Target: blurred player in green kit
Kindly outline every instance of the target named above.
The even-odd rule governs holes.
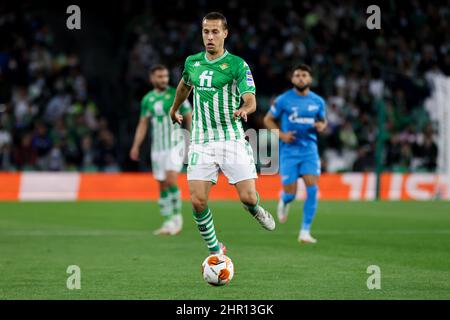
[[[135,161],[139,160],[140,147],[147,134],[149,122],[151,123],[152,132],[151,133],[151,156],[153,176],[159,182],[160,194],[159,204],[160,208],[160,212],[164,219],[162,226],[153,233],[156,235],[175,235],[182,231],[183,220],[181,212],[181,195],[177,183],[177,177],[183,166],[184,150],[184,137],[179,124],[173,124],[170,118],[169,111],[175,97],[176,88],[169,86],[169,72],[166,66],[160,65],[154,65],[149,72],[149,78],[150,82],[153,86],[153,90],[150,91],[142,98],[140,118],[135,135],[133,145],[130,151],[130,158]],[[180,111],[186,121],[186,127],[190,129],[191,123],[191,105],[187,99],[181,105]]]

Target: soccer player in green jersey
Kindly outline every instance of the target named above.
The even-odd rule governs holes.
[[[181,231],[183,222],[181,211],[181,197],[179,189],[177,185],[177,175],[181,170],[183,165],[184,147],[184,137],[178,124],[173,124],[169,115],[169,111],[175,96],[175,88],[169,86],[169,73],[167,68],[162,65],[157,65],[152,67],[149,73],[149,79],[154,88],[144,96],[141,102],[141,111],[140,118],[135,135],[133,145],[130,151],[130,158],[136,161],[139,159],[139,155],[140,147],[147,134],[149,119],[151,119],[152,135],[151,154],[152,166],[152,170],[154,178],[159,181],[160,195],[159,204],[161,213],[164,218],[163,226],[153,233],[159,235],[176,235]],[[191,106],[188,100],[182,101],[180,113],[185,117],[187,126],[190,127],[191,119]]]
[[[191,142],[188,155],[188,180],[194,217],[201,235],[207,244],[210,254],[225,253],[225,248],[216,237],[212,214],[208,206],[208,199],[211,186],[217,182],[219,168],[226,176],[230,184],[234,185],[244,206],[259,222],[266,230],[274,230],[275,222],[271,214],[261,207],[255,185],[257,175],[251,147],[245,138],[241,120],[247,121],[247,117],[256,110],[255,85],[250,68],[244,60],[224,50],[224,41],[228,34],[227,20],[221,13],[211,12],[204,17],[202,23],[202,34],[205,51],[190,56],[186,59],[182,76],[177,88],[176,95],[170,114],[173,122],[181,124],[185,117],[177,111],[193,89],[193,118],[191,134]],[[240,108],[241,98],[244,102]]]

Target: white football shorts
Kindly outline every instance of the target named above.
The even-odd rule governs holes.
[[[217,184],[218,175],[220,170],[225,174],[230,184],[235,184],[244,180],[253,179],[257,178],[256,168],[252,149],[249,143],[245,140],[233,140],[229,141],[215,141],[202,144],[191,144],[189,148],[188,157],[187,180],[197,180],[210,181]]]
[[[159,181],[164,181],[166,178],[166,171],[172,171],[179,172],[183,169],[184,149],[184,143],[180,143],[174,147],[166,150],[156,151],[151,153],[152,170],[154,178]]]

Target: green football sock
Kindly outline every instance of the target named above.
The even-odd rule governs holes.
[[[160,212],[166,221],[170,219],[172,216],[172,209],[171,202],[169,196],[169,192],[164,190],[160,192],[160,198],[158,202],[160,207]]]
[[[194,211],[193,213],[194,219],[197,225],[201,235],[203,239],[207,244],[207,246],[210,252],[218,252],[220,249],[219,243],[216,236],[215,231],[212,214],[208,207],[202,212],[198,213]]]
[[[171,203],[172,211],[173,215],[181,214],[182,203],[181,200],[181,194],[178,187],[175,185],[173,185],[169,187],[169,196]]]

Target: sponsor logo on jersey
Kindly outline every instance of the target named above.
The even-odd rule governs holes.
[[[213,91],[213,92],[217,91],[217,89],[213,87],[196,87],[196,90],[203,91]]]
[[[293,117],[292,115],[290,116],[289,117],[289,121],[294,123],[303,124],[314,124],[315,121],[314,118],[310,117]]]
[[[308,105],[307,110],[310,112],[315,111],[319,109],[319,106],[311,104],[312,105]]]
[[[156,115],[159,116],[163,115],[164,114],[163,111],[163,105],[162,101],[157,101],[154,105],[154,110]]]
[[[196,62],[195,62],[193,66],[195,67],[199,67],[200,66],[200,62],[198,61]]]
[[[200,83],[199,84],[200,87],[212,87],[212,85],[213,71],[205,70],[199,75],[199,79]]]
[[[248,86],[255,86],[254,83],[253,77],[250,70],[246,71],[246,81]]]
[[[299,117],[297,112],[297,108],[296,107],[292,109],[295,110],[289,115],[288,120],[293,123],[302,124],[314,124],[315,120],[313,117]]]

